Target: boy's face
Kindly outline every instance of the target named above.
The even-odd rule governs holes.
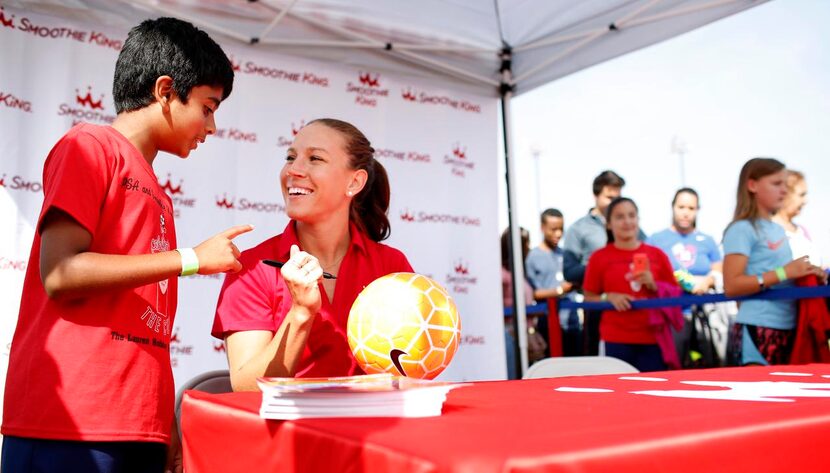
[[[621,195],[621,187],[609,186],[604,186],[599,194],[595,196],[595,208],[604,216],[610,203]]]
[[[556,248],[563,234],[564,224],[563,217],[547,216],[544,218],[544,222],[541,226],[541,229],[545,243],[549,248]]]
[[[170,111],[167,123],[168,131],[165,136],[164,142],[160,149],[185,158],[189,155],[191,151],[197,148],[198,144],[205,141],[207,135],[215,134],[216,130],[214,115],[221,101],[223,91],[221,87],[202,85],[192,88],[186,104],[174,95],[170,102]]]

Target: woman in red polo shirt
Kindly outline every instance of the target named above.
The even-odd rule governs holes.
[[[280,173],[280,183],[290,221],[283,232],[242,253],[240,260],[244,269],[226,277],[218,300],[212,335],[225,341],[233,390],[256,390],[256,378],[260,376],[340,376],[362,374],[351,353],[346,336],[346,324],[352,303],[363,288],[378,277],[395,272],[412,272],[410,264],[400,250],[378,243],[389,236],[390,224],[386,215],[390,198],[390,187],[385,169],[373,156],[374,151],[365,135],[351,124],[333,119],[319,119],[311,122],[301,129],[287,153],[286,162]],[[262,264],[263,258],[286,262],[281,270]],[[337,279],[322,279],[323,272],[331,273]]]
[[[642,371],[657,371],[667,369],[654,329],[649,322],[650,310],[632,310],[630,302],[636,299],[657,297],[658,284],[663,283],[673,287],[677,286],[669,258],[658,248],[639,241],[639,221],[637,205],[630,199],[622,197],[613,200],[607,209],[608,244],[591,255],[587,267],[583,287],[586,301],[594,302],[608,300],[616,309],[603,311],[600,327],[600,337],[605,345],[605,354],[625,361]]]

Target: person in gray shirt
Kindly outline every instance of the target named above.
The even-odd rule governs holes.
[[[558,298],[570,292],[572,288],[572,284],[564,280],[563,269],[563,251],[559,244],[564,231],[564,219],[562,213],[557,209],[550,208],[541,213],[540,220],[540,228],[543,236],[543,240],[538,247],[531,249],[525,262],[525,271],[528,279],[534,290],[534,300],[541,302],[551,298]],[[570,320],[571,310],[561,310],[558,315],[553,317],[545,316],[540,317],[537,327],[550,346],[548,335],[549,323],[559,323],[563,331],[562,342],[562,353],[567,356],[577,354],[580,346],[579,339],[579,323],[578,316],[574,313],[574,320]]]

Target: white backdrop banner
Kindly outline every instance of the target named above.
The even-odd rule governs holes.
[[[368,136],[390,176],[392,237],[386,242],[405,252],[416,271],[443,283],[455,298],[462,318],[462,343],[455,359],[441,378],[451,380],[504,379],[505,372],[497,218],[497,161],[498,102],[492,98],[466,94],[432,83],[391,76],[380,71],[352,70],[260,51],[253,47],[224,43],[236,71],[234,91],[217,113],[218,132],[185,161],[165,154],[154,162],[159,181],[174,201],[179,247],[193,246],[234,224],[252,223],[257,228],[236,241],[243,250],[281,231],[287,222],[277,176],[296,130],[314,118],[331,117],[352,122]],[[111,93],[114,64],[127,32],[4,7],[0,11],[0,222],[0,334],[3,381],[36,220],[42,201],[42,165],[52,145],[79,120],[106,125],[116,118]],[[176,381],[179,385],[200,372],[228,367],[223,344],[209,335],[222,275],[184,278],[180,284],[180,300],[170,348]]]

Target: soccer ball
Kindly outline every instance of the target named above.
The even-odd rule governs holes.
[[[393,273],[377,279],[363,289],[356,299],[351,309],[347,325],[348,341],[354,356],[361,368],[368,374],[385,373],[432,380],[449,365],[459,345],[461,322],[454,302],[445,289],[435,281],[423,275],[412,273]]]

